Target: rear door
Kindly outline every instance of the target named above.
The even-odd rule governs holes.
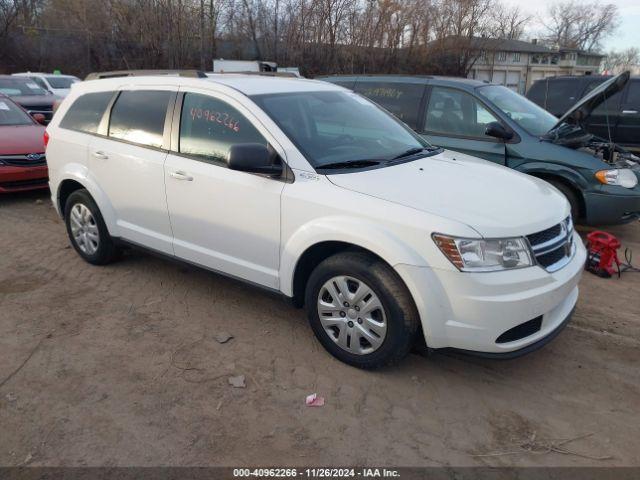
[[[635,149],[640,148],[640,79],[631,79],[626,89],[620,110],[619,119],[614,140],[618,143]]]
[[[448,149],[458,151],[504,165],[505,161],[505,150],[503,142],[485,135],[485,131],[488,124],[494,122],[499,122],[498,118],[476,97],[465,91],[448,87],[432,86],[430,92],[425,113],[424,124],[422,135],[432,144]]]
[[[119,235],[127,240],[167,254],[173,254],[171,228],[168,214],[164,181],[164,164],[168,150],[170,120],[166,114],[173,108],[177,87],[154,87],[137,87],[121,91],[111,109],[104,135],[93,137],[89,149],[89,161],[92,174],[111,202],[116,212]]]

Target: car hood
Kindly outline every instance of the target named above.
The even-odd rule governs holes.
[[[593,110],[603,103],[607,99],[624,88],[630,77],[630,72],[626,71],[604,82],[588,94],[582,98],[575,104],[560,118],[556,124],[549,132],[553,131],[563,123],[567,122],[575,124],[579,124],[593,112]]]
[[[34,124],[32,125],[4,126],[0,126],[0,156],[5,155],[21,155],[33,153],[43,153],[45,150],[43,137],[45,128],[44,126]]]
[[[54,102],[60,98],[54,95],[20,95],[18,96],[11,96],[11,99],[16,103],[24,107],[39,105],[49,105],[53,106]]]
[[[569,215],[569,204],[559,191],[544,181],[474,157],[449,151],[437,155],[388,167],[351,173],[328,175],[329,180],[337,186],[466,224],[485,237],[499,237],[520,236],[537,232],[557,224]]]

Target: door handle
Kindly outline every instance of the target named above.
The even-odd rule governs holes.
[[[110,157],[103,152],[101,151],[96,151],[92,154],[96,159],[106,160]]]
[[[636,110],[623,110],[622,113],[624,115],[633,115],[638,114],[638,111]]]
[[[189,181],[193,181],[193,177],[182,171],[172,171],[168,174],[173,178],[180,180]]]

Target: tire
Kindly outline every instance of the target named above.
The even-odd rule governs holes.
[[[118,250],[107,229],[100,211],[95,202],[86,189],[75,190],[65,202],[65,224],[70,241],[75,250],[84,260],[93,265],[105,265],[112,262],[117,256]]]
[[[337,254],[324,260],[314,269],[306,285],[305,298],[305,308],[312,328],[318,340],[334,357],[347,364],[364,369],[375,369],[397,363],[405,357],[412,347],[419,328],[419,316],[411,295],[395,271],[388,265],[374,256],[363,252],[350,251]],[[356,302],[345,307],[344,299]],[[375,299],[379,300],[380,308],[372,309],[376,304]],[[337,294],[338,300],[333,299]]]
[[[563,183],[555,180],[546,180],[562,193],[568,201],[570,205],[572,219],[574,223],[577,223],[580,218],[580,205],[579,200],[577,196],[571,188],[567,186]]]

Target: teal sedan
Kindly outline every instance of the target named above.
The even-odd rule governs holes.
[[[320,79],[346,87],[371,99],[398,117],[434,145],[485,159],[543,179],[554,185],[569,201],[575,221],[587,225],[620,224],[640,218],[640,158],[607,140],[588,133],[580,124],[609,97],[623,88],[629,80],[630,73],[626,72],[605,82],[583,98],[559,119],[522,96],[503,86],[462,78],[399,76],[333,76]]]

